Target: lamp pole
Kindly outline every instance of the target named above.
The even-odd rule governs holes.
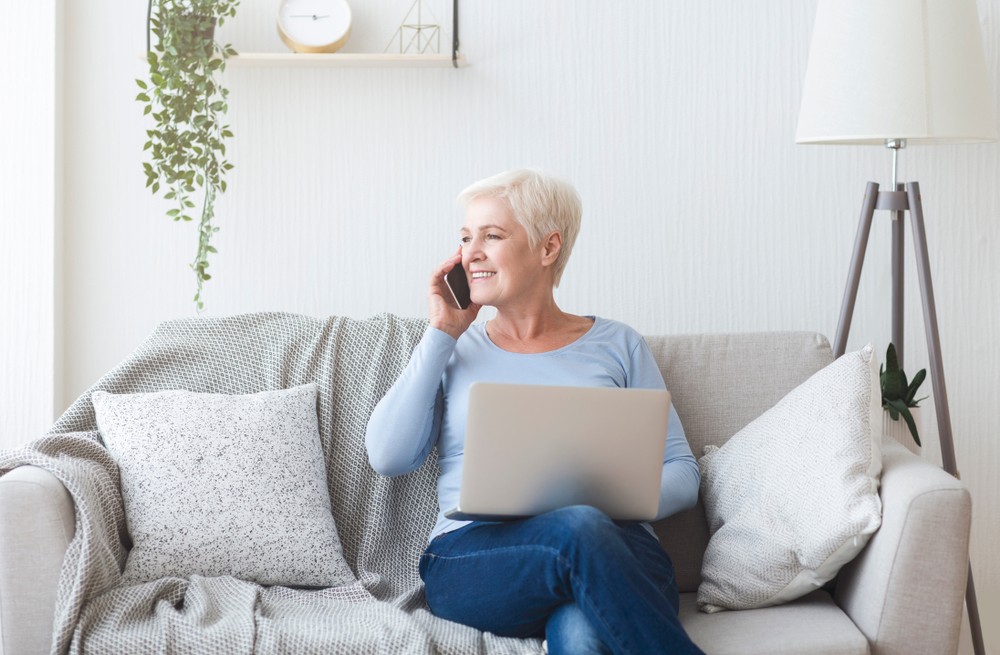
[[[900,366],[903,367],[904,355],[904,268],[903,264],[905,243],[904,238],[905,227],[904,216],[904,209],[893,210],[892,221],[891,254],[891,341],[895,348]],[[898,171],[899,151],[906,146],[906,139],[886,139],[886,145],[892,152],[892,179],[890,188],[891,192],[903,193],[902,185],[898,183]]]

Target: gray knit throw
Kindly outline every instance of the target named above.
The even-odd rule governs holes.
[[[19,465],[36,465],[53,473],[67,488],[75,502],[77,527],[61,570],[53,634],[52,653],[373,653],[452,653],[457,654],[542,653],[540,641],[503,638],[433,617],[425,608],[417,563],[435,519],[437,462],[434,454],[417,472],[387,480],[369,468],[364,445],[365,425],[375,405],[397,378],[426,328],[426,321],[381,315],[363,321],[337,317],[322,320],[282,313],[261,313],[222,318],[191,318],[162,323],[139,349],[74,402],[46,435],[20,449],[0,454],[0,474]],[[140,585],[120,586],[128,542],[117,467],[100,441],[90,396],[98,388],[116,394],[181,388],[198,392],[245,394],[312,383],[318,384],[320,429],[336,523],[346,558],[359,581],[346,586],[313,591],[261,586],[231,577],[167,578]]]

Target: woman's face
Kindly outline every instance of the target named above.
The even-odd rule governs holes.
[[[541,248],[531,249],[526,229],[514,219],[508,206],[504,201],[489,197],[481,197],[472,200],[467,206],[464,225],[461,230],[462,260],[469,278],[472,301],[478,304],[500,307],[507,301],[518,298],[526,292],[537,288],[541,284],[552,285],[545,277],[546,268],[542,266]]]

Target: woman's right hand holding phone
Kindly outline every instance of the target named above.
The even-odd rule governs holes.
[[[446,275],[456,266],[462,267],[461,246],[457,252],[440,264],[431,275],[429,294],[429,315],[430,325],[445,332],[457,340],[475,320],[482,306],[472,302],[465,310],[459,308],[445,280]]]

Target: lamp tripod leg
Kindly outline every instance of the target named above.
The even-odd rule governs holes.
[[[864,259],[872,224],[878,193],[879,185],[873,182],[869,182],[866,189],[849,271],[834,343],[833,354],[836,359],[845,353],[847,338],[850,330]]]
[[[918,182],[911,182],[906,185],[922,301],[930,370],[939,435],[943,468],[956,478],[960,477],[957,469],[949,408],[942,361],[934,295],[931,279],[929,260],[919,187]],[[983,655],[985,651],[970,560],[967,580],[966,603],[975,655]]]
[[[973,576],[971,560],[969,564],[967,583],[966,596],[966,607],[969,619],[971,638],[975,655],[986,655],[985,646],[983,637]]]
[[[891,340],[895,349],[900,367],[904,367],[904,298],[905,210],[897,210],[892,212],[891,249],[891,297],[892,301],[891,316]],[[893,190],[898,192],[903,190],[903,184],[898,184]]]

